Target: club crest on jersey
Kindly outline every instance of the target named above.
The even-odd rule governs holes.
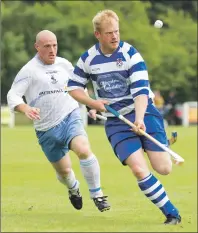
[[[51,78],[52,82],[50,83],[55,84],[58,82],[54,77],[54,75],[51,75]]]
[[[118,58],[116,64],[118,67],[122,67],[123,63],[122,58]]]

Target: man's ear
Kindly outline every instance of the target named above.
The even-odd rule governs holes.
[[[34,45],[34,46],[37,51],[38,51],[38,46],[36,42]]]
[[[100,33],[97,31],[95,31],[94,34],[97,39],[101,38],[100,37]]]

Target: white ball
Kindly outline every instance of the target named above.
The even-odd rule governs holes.
[[[164,23],[160,20],[156,20],[154,24],[154,27],[157,28],[162,28],[163,24]]]

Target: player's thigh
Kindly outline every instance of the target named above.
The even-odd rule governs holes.
[[[79,136],[75,136],[71,141],[70,144],[70,148],[76,155],[80,158],[85,158],[89,155],[91,154],[90,144],[87,136],[85,135],[77,135]]]
[[[49,162],[54,163],[62,159],[69,150],[68,146],[64,144],[61,140],[60,136],[60,132],[58,128],[56,127],[53,128],[45,132],[37,132],[37,135],[39,143],[45,155],[49,161]]]
[[[151,164],[154,170],[161,174],[168,174],[171,172],[172,166],[172,162],[170,157],[168,153],[166,152],[161,148],[150,140],[143,136],[142,139],[142,143],[143,141],[144,148],[147,154]],[[162,132],[158,132],[150,134],[150,135],[161,143],[165,145],[167,145],[168,142],[167,139],[165,132],[161,131]]]
[[[90,147],[87,134],[85,130],[83,122],[80,114],[80,110],[79,109],[75,109],[70,115],[66,122],[65,126],[65,130],[63,133],[63,135],[65,139],[65,143],[68,147],[70,149],[76,153],[79,157],[83,157],[85,154],[85,158],[90,152]]]
[[[117,157],[123,165],[128,165],[132,171],[135,176],[139,179],[149,174],[148,166],[147,165],[142,148],[141,140],[140,140],[139,136],[132,137],[126,138],[126,132],[121,132],[118,134],[113,135],[110,139],[111,144]]]
[[[168,175],[172,170],[172,162],[170,156],[167,152],[148,151],[146,151],[150,161],[151,165],[155,171],[162,175]]]
[[[118,132],[112,135],[108,139],[113,149],[115,154],[122,164],[125,165],[125,160],[133,153],[142,147],[141,142],[137,136],[131,137],[131,132],[123,131],[119,132]]]
[[[130,168],[137,179],[142,179],[149,175],[150,173],[146,160],[144,156],[144,152],[142,148],[140,148],[131,154],[125,161],[125,162]]]

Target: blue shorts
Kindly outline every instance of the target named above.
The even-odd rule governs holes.
[[[114,117],[108,119],[105,125],[106,134],[111,145],[117,158],[121,161],[124,166],[125,164],[125,160],[133,153],[142,147],[144,150],[157,151],[164,151],[160,147],[155,144],[144,136],[138,135],[131,131],[131,127],[119,119]],[[145,114],[144,121],[146,128],[146,132],[157,140],[163,144],[168,145],[168,141],[164,127],[163,119],[161,115]],[[133,112],[124,116],[133,123],[135,119],[135,113]]]
[[[56,162],[60,160],[69,150],[69,145],[72,139],[78,135],[82,135],[87,136],[84,127],[81,117],[80,109],[76,109],[68,115],[64,120],[57,125],[50,129],[46,131],[36,131],[36,134],[40,145],[47,158],[50,162]]]

